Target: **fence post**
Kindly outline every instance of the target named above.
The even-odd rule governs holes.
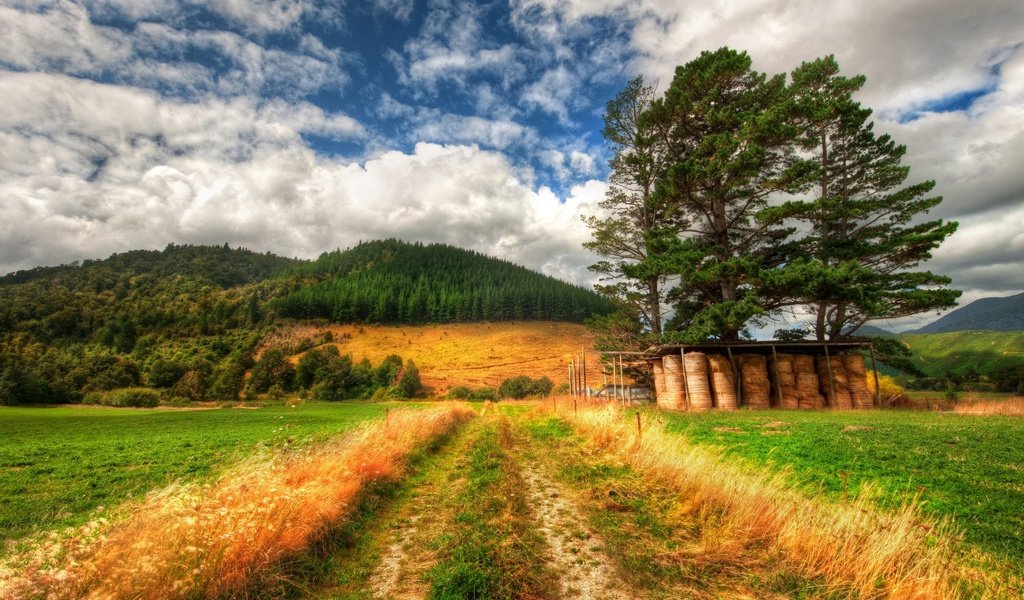
[[[573,401],[574,418],[578,414],[577,407],[577,400],[574,396]]]
[[[637,410],[635,414],[638,440],[642,437],[641,420],[640,410]]]
[[[389,428],[390,422],[390,407],[386,407],[385,412],[385,424],[386,428]]]

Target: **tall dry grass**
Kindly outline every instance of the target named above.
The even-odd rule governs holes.
[[[1024,397],[1013,397],[1002,400],[971,399],[969,396],[968,398],[955,404],[953,410],[959,413],[981,415],[1020,416],[1024,416]]]
[[[0,568],[0,598],[123,598],[246,597],[279,583],[289,560],[316,544],[327,532],[351,515],[361,492],[374,484],[402,477],[409,454],[448,433],[473,414],[472,408],[452,404],[434,409],[392,411],[386,421],[371,422],[333,442],[303,450],[247,460],[213,483],[202,485],[175,485],[151,494],[123,518],[111,523],[93,522],[68,539],[45,541]]]
[[[742,561],[743,552],[768,551],[804,577],[823,579],[827,588],[821,592],[865,598],[938,599],[956,598],[962,595],[949,526],[923,518],[912,503],[894,511],[878,511],[866,493],[839,503],[802,495],[780,474],[743,470],[715,451],[689,443],[681,434],[667,433],[662,423],[651,417],[643,417],[639,436],[633,414],[611,406],[586,406],[574,411],[571,400],[546,404],[548,412],[557,405],[557,411],[602,450],[609,451],[640,472],[656,478],[677,490],[688,509],[701,523],[702,539],[687,559],[732,564]]]

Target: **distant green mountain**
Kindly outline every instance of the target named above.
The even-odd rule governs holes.
[[[1024,331],[1024,293],[1006,297],[994,297],[980,299],[947,314],[935,321],[913,332],[915,333],[943,333],[963,331]]]
[[[895,335],[894,333],[883,328],[868,324],[864,324],[852,332],[852,335],[860,337],[891,337]]]

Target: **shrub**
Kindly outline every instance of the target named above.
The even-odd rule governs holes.
[[[87,403],[118,407],[154,407],[159,405],[161,396],[159,392],[149,388],[134,387],[132,388],[122,388],[104,392],[96,391],[88,393],[85,399]]]
[[[549,394],[554,386],[553,382],[548,378],[544,377],[534,380],[524,374],[513,378],[509,378],[503,381],[498,390],[498,394],[504,398],[522,399],[531,396],[545,396]]]
[[[461,400],[467,400],[473,392],[469,387],[465,386],[457,386],[450,388],[447,394],[449,398]]]
[[[481,387],[471,392],[469,396],[469,400],[478,401],[498,401],[499,397],[497,392],[494,388],[488,387]]]

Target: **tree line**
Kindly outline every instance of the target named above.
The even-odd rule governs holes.
[[[639,76],[606,106],[603,134],[612,147],[610,185],[600,214],[584,217],[593,237],[585,246],[603,258],[590,268],[603,277],[598,291],[616,302],[621,312],[598,322],[616,338],[639,344],[656,339],[695,342],[711,339],[736,340],[747,335],[751,324],[763,325],[789,309],[810,321],[809,334],[820,341],[842,339],[870,320],[901,317],[954,306],[961,292],[949,288],[950,278],[917,268],[957,228],[957,223],[924,217],[942,198],[932,194],[934,181],[906,183],[910,168],[901,163],[907,149],[874,129],[870,111],[853,98],[866,81],[863,76],[843,77],[833,56],[803,63],[788,76],[754,71],[749,54],[721,47],[677,68],[669,87],[660,95]]]
[[[412,244],[392,239],[360,244],[346,251],[323,254],[318,260],[297,270],[306,279],[301,286],[277,299],[273,305],[278,315],[300,319],[323,318],[337,322],[418,323],[530,320],[582,322],[596,313],[609,313],[612,307],[606,300],[590,291],[532,271],[512,263],[443,244]]]

